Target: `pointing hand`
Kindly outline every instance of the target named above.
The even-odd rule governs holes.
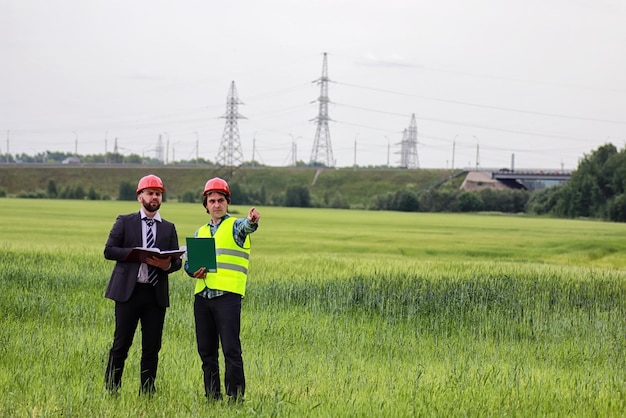
[[[260,218],[260,214],[256,209],[255,207],[252,207],[249,212],[248,215],[248,219],[253,223],[258,223],[258,222]]]

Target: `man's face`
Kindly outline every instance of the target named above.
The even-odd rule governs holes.
[[[225,197],[221,194],[217,192],[210,192],[207,196],[206,209],[210,214],[212,218],[217,219],[222,217],[226,214],[228,207],[228,203]]]
[[[138,200],[142,205],[145,211],[153,213],[159,210],[162,202],[162,192],[158,189],[144,189],[138,196]]]

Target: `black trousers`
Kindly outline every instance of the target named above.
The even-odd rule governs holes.
[[[242,399],[245,392],[245,379],[240,339],[241,295],[230,293],[215,298],[209,299],[196,295],[194,303],[194,310],[197,346],[202,363],[204,378],[205,393],[207,397],[217,399],[221,398],[220,381],[220,375],[218,357],[219,346],[221,341],[225,362],[225,375],[224,379],[226,394],[233,398]]]
[[[110,350],[105,375],[106,388],[111,391],[117,390],[121,386],[124,364],[131,346],[138,323],[141,322],[142,345],[142,351],[140,367],[140,379],[141,383],[140,392],[151,393],[155,392],[155,384],[158,362],[158,355],[161,348],[164,323],[166,309],[157,305],[155,290],[152,285],[137,283],[129,301],[115,303],[115,320],[116,324],[113,344]]]

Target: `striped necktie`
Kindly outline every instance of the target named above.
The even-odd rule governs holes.
[[[150,218],[146,217],[142,219],[146,222],[147,229],[146,227],[146,247],[151,248],[155,247],[155,240],[152,228],[154,224],[155,220]],[[158,283],[158,268],[147,264],[148,270],[148,282],[154,286]]]

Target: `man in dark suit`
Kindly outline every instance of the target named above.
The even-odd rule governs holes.
[[[178,238],[174,224],[162,219],[158,211],[162,202],[162,195],[165,191],[161,178],[151,174],[140,179],[137,189],[137,200],[142,205],[139,212],[118,216],[109,234],[104,251],[104,258],[116,261],[105,295],[115,301],[115,328],[113,344],[110,350],[105,375],[106,389],[115,394],[120,386],[125,362],[139,321],[142,329],[141,381],[140,394],[153,394],[155,390],[155,382],[166,309],[169,305],[169,293],[168,274],[180,270],[182,262],[180,257],[163,258],[149,257],[143,262],[126,260],[133,247],[155,247],[161,250],[178,250]]]

